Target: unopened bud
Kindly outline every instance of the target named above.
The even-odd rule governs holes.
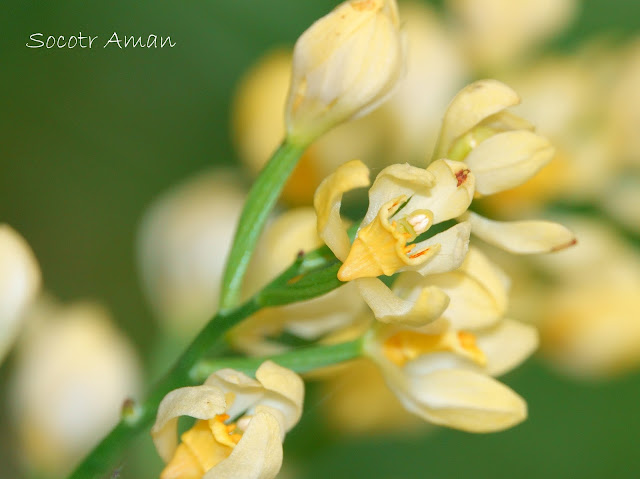
[[[340,5],[330,13],[317,21],[302,34],[295,45],[292,78],[286,110],[287,133],[290,139],[301,142],[309,142],[337,124],[363,115],[375,108],[389,96],[403,71],[404,57],[396,0],[351,0]]]

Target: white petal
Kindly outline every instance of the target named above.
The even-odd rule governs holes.
[[[356,188],[369,186],[369,170],[362,162],[355,160],[341,165],[334,173],[325,178],[316,191],[314,198],[314,205],[318,219],[318,234],[341,262],[345,260],[351,247],[346,228],[340,216],[340,208],[344,193]]]
[[[506,85],[496,80],[480,80],[469,85],[459,92],[450,104],[445,115],[442,128],[434,156],[436,159],[446,157],[454,141],[486,118],[511,106],[517,105],[521,101],[516,92]]]
[[[538,346],[538,333],[535,327],[512,320],[506,319],[499,323],[496,327],[476,336],[476,342],[478,346],[485,354],[487,358],[487,373],[494,376],[499,376],[513,369],[530,356]]]
[[[25,308],[32,302],[40,286],[41,278],[40,270],[32,250],[23,238],[9,226],[2,224],[0,228],[0,363],[10,347],[19,329]]]
[[[356,280],[362,296],[369,306],[378,320],[387,323],[396,323],[416,326],[426,324],[438,318],[447,307],[449,299],[442,291],[435,287],[421,287],[417,285],[409,292],[405,289],[406,297],[401,297],[393,292],[380,280],[376,278],[361,278]]]
[[[471,229],[470,223],[466,222],[461,222],[434,236],[417,244],[415,249],[424,249],[433,245],[440,245],[438,252],[427,262],[410,269],[419,273],[424,276],[432,274],[442,273],[454,270],[461,266],[468,252],[469,240]]]
[[[283,455],[281,437],[281,427],[277,419],[264,408],[256,412],[251,419],[247,428],[240,441],[233,450],[228,458],[222,461],[205,473],[203,479],[274,479],[281,468]]]
[[[267,404],[281,411],[284,416],[284,426],[286,431],[290,430],[299,420],[302,413],[302,407],[304,396],[304,384],[301,378],[297,374],[290,370],[282,367],[271,361],[266,361],[260,366],[256,372],[256,378],[265,388],[267,392],[260,404]]]
[[[160,456],[166,463],[170,461],[177,447],[177,433],[178,417],[183,416],[188,416],[199,419],[209,419],[225,412],[226,404],[224,394],[219,388],[204,385],[202,386],[180,388],[170,392],[164,397],[159,406],[156,421],[151,430],[153,441]]]
[[[427,209],[433,212],[435,224],[461,215],[470,205],[474,195],[475,181],[474,175],[466,164],[458,161],[440,159],[430,164],[426,171],[432,174],[435,180],[433,187],[425,193],[418,192],[407,206],[411,209]]]
[[[208,386],[215,387],[225,391],[226,394],[233,393],[233,401],[227,404],[226,414],[233,418],[253,407],[264,396],[264,389],[260,383],[244,374],[229,368],[225,368],[217,371],[209,376],[204,384]]]
[[[429,194],[430,189],[435,183],[435,179],[432,174],[424,169],[412,166],[406,163],[404,164],[394,164],[383,169],[377,176],[369,191],[369,205],[367,213],[362,223],[363,226],[372,222],[378,214],[381,207],[388,202],[401,196],[405,196],[408,198],[416,194]]]
[[[492,378],[475,372],[462,369],[444,369],[422,376],[408,378],[408,394],[400,397],[406,407],[412,412],[434,423],[471,432],[488,432],[499,431],[513,426],[526,419],[527,409],[525,401],[509,388]]]
[[[564,226],[554,222],[533,220],[529,221],[502,222],[490,220],[472,212],[467,212],[459,218],[471,222],[472,232],[485,241],[512,253],[521,254],[530,254],[554,252],[574,245],[577,241],[572,232]]]
[[[554,148],[546,138],[526,130],[517,130],[497,134],[482,142],[469,153],[465,161],[476,177],[476,191],[483,195],[489,195],[518,186],[530,179],[546,164],[553,158]]]

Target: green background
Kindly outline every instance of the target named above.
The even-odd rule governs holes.
[[[291,45],[308,25],[339,2],[324,0],[218,0],[182,2],[152,1],[53,2],[5,0],[0,8],[0,77],[2,85],[0,127],[0,221],[9,223],[26,237],[41,264],[47,289],[66,302],[88,297],[104,302],[146,358],[154,346],[149,334],[156,324],[142,296],[135,267],[134,244],[137,225],[146,206],[164,189],[213,164],[233,164],[235,159],[228,128],[230,97],[240,76],[264,52],[276,45]],[[438,478],[477,477],[640,478],[639,432],[640,374],[590,386],[565,380],[535,359],[506,378],[506,382],[527,399],[531,416],[525,424],[504,433],[479,436],[447,431],[420,437],[372,437],[354,440],[326,431],[321,415],[322,396],[311,392],[302,424],[288,436],[284,452],[304,478]],[[568,51],[590,36],[606,32],[625,37],[639,32],[640,2],[632,0],[586,0],[577,23],[552,46]],[[76,36],[79,32],[101,36],[92,49],[27,49],[29,34]],[[113,32],[129,35],[170,35],[177,47],[153,50],[100,48]],[[20,477],[12,458],[13,440],[5,418],[0,417],[0,478]],[[12,363],[11,358],[0,370],[0,388],[4,388]],[[154,477],[150,470],[122,475],[126,477]],[[130,463],[145,461],[142,454]]]

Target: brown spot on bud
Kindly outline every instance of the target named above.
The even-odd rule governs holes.
[[[303,277],[303,275],[298,275],[292,278],[287,281],[287,284],[290,285],[294,284],[301,280]]]
[[[555,247],[551,249],[551,252],[557,252],[576,245],[578,242],[578,240],[574,238],[573,240],[568,243],[561,245]]]
[[[457,187],[460,187],[467,179],[468,175],[471,171],[468,169],[460,169],[456,174],[457,183]]]

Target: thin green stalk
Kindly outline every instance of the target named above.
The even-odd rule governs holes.
[[[234,307],[238,302],[244,276],[258,239],[265,223],[284,185],[307,146],[293,143],[285,139],[265,166],[251,189],[243,209],[230,253],[227,262],[222,284],[221,301],[221,307],[223,311]]]
[[[164,396],[173,389],[186,386],[194,383],[189,373],[198,360],[206,353],[213,344],[220,340],[227,331],[241,321],[260,309],[258,302],[252,299],[241,306],[225,314],[219,313],[212,319],[177,361],[174,366],[160,382],[155,385],[147,399],[140,403],[131,405],[126,405],[123,409],[122,418],[118,424],[94,449],[76,469],[71,475],[70,479],[102,478],[114,468],[121,454],[126,448],[135,435],[143,430],[149,429],[154,420],[158,406]]]
[[[273,361],[282,366],[299,373],[309,372],[320,368],[337,364],[360,357],[362,353],[362,338],[334,345],[325,345],[302,348],[281,354],[262,357],[241,357],[208,359],[199,361],[193,368],[191,372],[191,378],[196,383],[204,382],[211,373],[223,368],[231,368],[249,375],[253,375],[260,365],[267,360]]]

